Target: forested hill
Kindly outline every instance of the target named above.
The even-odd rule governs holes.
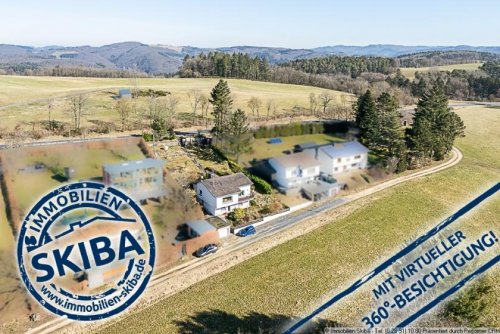
[[[133,71],[151,75],[171,75],[176,73],[187,55],[192,56],[218,51],[229,54],[238,53],[246,54],[253,58],[265,59],[269,64],[279,64],[301,59],[320,58],[332,56],[401,57],[401,61],[407,61],[404,66],[413,66],[410,60],[419,58],[415,63],[424,66],[428,56],[417,55],[403,56],[409,54],[432,51],[438,53],[431,55],[430,66],[437,66],[436,60],[440,62],[458,61],[462,59],[484,61],[491,60],[491,54],[500,55],[500,47],[442,46],[411,46],[389,45],[347,46],[342,45],[321,47],[309,49],[296,49],[273,47],[239,46],[216,48],[200,48],[189,46],[152,45],[136,42],[122,42],[97,47],[89,46],[66,47],[58,46],[36,47],[0,44],[0,74],[49,75],[89,75],[90,70],[95,76],[127,76],[123,71]],[[471,53],[459,55],[455,53],[453,61],[448,55],[458,51]],[[51,70],[57,67],[65,69],[52,73]],[[85,71],[70,70],[76,68],[85,68]],[[122,71],[119,73],[113,73],[109,71]]]

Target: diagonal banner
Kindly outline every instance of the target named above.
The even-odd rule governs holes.
[[[437,225],[378,266],[372,271],[360,279],[343,291],[333,297],[306,316],[294,324],[282,333],[289,334],[293,333],[324,311],[342,299],[350,295],[386,269],[397,262],[401,258],[410,253],[420,245],[431,238],[444,229],[449,226],[463,216],[500,190],[500,183],[496,183],[496,184],[477,197],[460,209]],[[471,276],[471,279],[476,276]]]

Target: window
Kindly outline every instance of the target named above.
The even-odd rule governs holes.
[[[227,203],[232,201],[232,196],[227,196],[223,198],[223,203]]]
[[[357,155],[353,158],[356,159],[360,159],[361,157],[361,155]]]
[[[241,190],[239,194],[239,196],[244,196],[245,195],[245,191],[243,190]]]
[[[202,195],[203,193],[201,189],[199,191],[199,195]]]
[[[337,161],[339,163],[343,160],[340,158],[338,158]]]
[[[336,168],[333,170],[338,171],[338,167],[334,167]]]

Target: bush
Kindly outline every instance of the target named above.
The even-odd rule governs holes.
[[[476,284],[456,299],[448,303],[445,308],[444,316],[450,320],[459,322],[460,324],[472,326],[484,326],[479,321],[486,308],[490,306],[491,302],[488,297],[492,290],[492,287],[487,280],[483,279]]]
[[[153,134],[149,133],[144,133],[143,135],[143,139],[147,142],[149,142],[153,141]]]
[[[255,190],[260,193],[263,194],[271,194],[272,192],[272,188],[270,184],[268,182],[261,178],[252,174],[247,174],[247,175],[251,180],[254,184]]]
[[[245,210],[240,208],[237,208],[235,209],[227,215],[227,218],[232,221],[237,222],[245,218],[246,216],[246,212]]]
[[[348,126],[347,122],[343,121],[331,123],[293,123],[281,125],[270,126],[266,126],[260,127],[253,132],[255,139],[264,138],[296,136],[310,134],[333,133],[346,133],[348,130]]]

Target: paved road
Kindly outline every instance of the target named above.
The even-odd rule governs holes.
[[[168,284],[171,279],[180,275],[185,274],[198,267],[206,265],[231,253],[245,248],[252,244],[281,232],[295,225],[320,215],[351,202],[408,181],[438,172],[451,167],[459,163],[463,156],[459,149],[453,148],[452,157],[443,164],[423,170],[404,176],[389,180],[354,194],[340,198],[324,202],[318,205],[301,210],[282,217],[256,228],[257,232],[253,237],[241,238],[231,236],[229,241],[215,254],[204,258],[191,260],[164,272],[155,273],[149,284],[149,288],[162,284]],[[56,318],[27,332],[31,334],[47,334],[70,325],[74,322],[64,318]],[[178,292],[176,291],[161,297],[166,298]]]

